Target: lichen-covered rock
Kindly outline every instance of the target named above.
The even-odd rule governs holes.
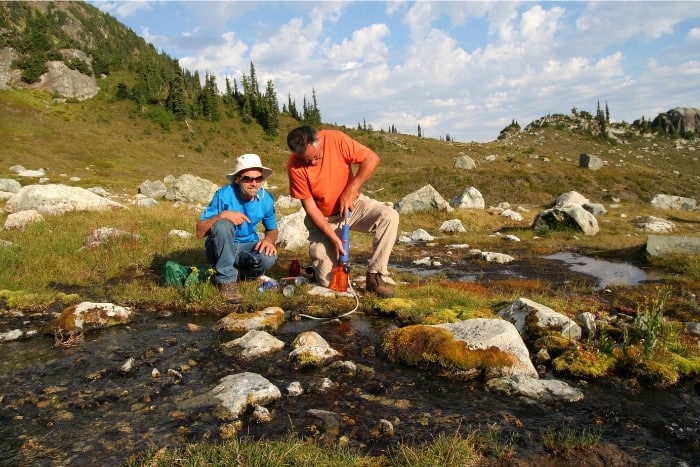
[[[238,333],[245,333],[254,329],[272,331],[277,330],[285,321],[285,311],[279,307],[268,307],[262,310],[258,310],[251,313],[240,313],[232,312],[217,322],[213,327],[213,331],[224,331]]]
[[[485,375],[491,377],[518,374],[522,374],[536,378],[537,373],[529,358],[529,354],[522,339],[513,325],[505,320],[477,318],[458,322],[435,325],[413,325],[391,331],[385,335],[383,347],[390,359],[422,368],[434,368],[443,369],[445,374],[452,377],[469,378]]]
[[[307,331],[298,335],[292,344],[294,350],[288,355],[288,360],[295,369],[310,367],[321,367],[333,361],[341,355],[338,351],[332,348],[324,338],[314,331]]]
[[[67,307],[53,323],[53,327],[54,331],[62,331],[71,333],[80,332],[88,329],[101,328],[123,324],[127,324],[132,321],[135,314],[133,309],[112,304],[113,303],[103,303],[84,302]]]
[[[281,393],[278,388],[265,378],[260,375],[249,372],[243,372],[221,378],[220,382],[212,391],[214,396],[220,403],[234,418],[238,418],[249,406],[254,407],[267,404],[281,398]]]
[[[227,355],[247,361],[257,359],[271,354],[284,348],[284,342],[276,338],[267,332],[259,330],[251,330],[241,337],[225,343],[221,345],[222,351]]]

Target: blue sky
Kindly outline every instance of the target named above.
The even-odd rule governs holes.
[[[215,75],[220,89],[224,89],[225,77],[239,81],[253,62],[262,91],[268,79],[273,82],[281,106],[290,94],[299,109],[315,90],[323,122],[354,126],[363,122],[377,130],[394,126],[402,133],[416,134],[419,124],[424,136],[438,138],[448,135],[456,141],[494,141],[501,130],[515,119],[523,126],[550,113],[569,113],[573,107],[594,113],[598,103],[609,106],[611,120],[630,122],[643,116],[649,118],[676,107],[700,107],[700,4],[696,2],[518,2],[394,1],[390,2],[162,1],[90,1],[95,7],[107,12],[190,71]]]

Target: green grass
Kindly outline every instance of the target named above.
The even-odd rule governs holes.
[[[630,223],[635,215],[667,217],[678,225],[678,235],[699,235],[700,212],[663,212],[650,206],[651,196],[659,192],[698,198],[698,157],[689,149],[676,150],[672,139],[631,137],[623,145],[549,126],[490,143],[446,142],[406,135],[348,130],[351,135],[377,151],[383,162],[364,192],[382,201],[393,202],[430,183],[448,201],[472,185],[483,194],[488,208],[504,201],[526,207],[525,222],[512,222],[488,210],[420,213],[401,216],[400,232],[407,233],[422,227],[437,238],[438,247],[427,253],[413,246],[396,245],[392,261],[397,262],[446,251],[442,245],[467,243],[473,248],[512,254],[524,259],[563,250],[648,264],[642,252],[646,236]],[[98,83],[103,90],[95,99],[82,103],[54,104],[49,94],[0,89],[0,178],[17,178],[9,167],[20,164],[29,169],[45,168],[52,183],[68,183],[68,177],[79,176],[78,187],[101,186],[124,203],[137,192],[140,182],[189,173],[222,184],[237,155],[256,151],[273,170],[268,185],[275,196],[288,194],[286,133],[298,123],[282,116],[279,138],[266,137],[259,127],[228,119],[218,123],[191,121],[192,131],[182,122],[172,122],[167,129],[137,114],[131,102],[113,102],[108,91],[125,77],[113,76]],[[193,267],[205,263],[202,239],[167,236],[171,229],[193,232],[199,211],[164,201],[156,208],[129,208],[121,211],[67,213],[18,230],[0,231],[0,240],[13,242],[0,253],[0,310],[43,311],[86,300],[105,300],[146,310],[176,309],[189,313],[225,314],[231,310],[210,283],[182,289],[161,287],[160,272],[168,259]],[[360,311],[393,315],[403,322],[433,323],[489,315],[522,294],[573,316],[583,311],[606,310],[615,305],[633,307],[655,295],[653,290],[643,285],[620,294],[625,302],[611,304],[574,284],[556,288],[535,279],[497,281],[483,286],[449,284],[438,277],[426,281],[399,273],[396,299],[381,301],[369,295],[361,300]],[[472,435],[437,438],[426,446],[401,445],[383,457],[371,458],[343,449],[327,449],[293,439],[197,445],[181,449],[161,449],[131,460],[130,465],[474,465],[479,454]],[[620,204],[600,219],[601,233],[590,237],[568,230],[552,231],[539,238],[530,226],[535,215],[561,193],[576,190],[594,202]],[[683,321],[697,321],[700,311],[694,298],[700,284],[699,255],[679,255],[653,261],[653,265],[667,271],[667,282],[673,291],[663,317]],[[683,375],[698,375],[698,356],[674,332],[652,348],[631,345],[625,361],[636,362],[653,352],[660,362],[646,360],[644,376],[670,381],[668,367]],[[258,294],[255,283],[243,283],[240,290],[247,301],[320,316],[332,316],[355,307],[354,300],[311,299],[302,289],[290,298],[278,293]],[[129,233],[95,249],[83,249],[85,237],[97,227],[110,227]],[[596,441],[588,434],[571,433],[559,440],[553,431],[544,441],[554,449]],[[280,251],[280,259],[269,275],[283,277],[292,258],[306,262],[307,251],[294,251]],[[609,161],[599,172],[577,168],[578,156],[585,151]],[[367,235],[352,236],[353,261],[367,257],[371,240]],[[503,460],[512,455],[512,442],[492,441],[484,448]],[[438,231],[441,222],[459,218],[468,232],[445,236]],[[454,169],[454,159],[462,153],[474,158],[478,167],[469,171]],[[495,232],[516,234],[522,241],[505,243]],[[498,155],[495,162],[483,161],[490,154]],[[460,249],[450,259],[460,260]],[[24,186],[36,180],[19,180]]]

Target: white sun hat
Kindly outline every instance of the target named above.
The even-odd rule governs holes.
[[[258,169],[262,171],[264,178],[268,178],[272,171],[270,168],[263,166],[260,157],[255,154],[245,154],[238,157],[233,171],[225,176],[229,179],[232,183],[234,179],[240,172],[251,169]]]

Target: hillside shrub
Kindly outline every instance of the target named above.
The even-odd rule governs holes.
[[[12,62],[12,67],[22,70],[21,76],[21,80],[26,83],[31,84],[39,81],[42,74],[48,72],[48,67],[46,63],[46,53],[36,53],[32,55],[24,58],[18,59]]]

